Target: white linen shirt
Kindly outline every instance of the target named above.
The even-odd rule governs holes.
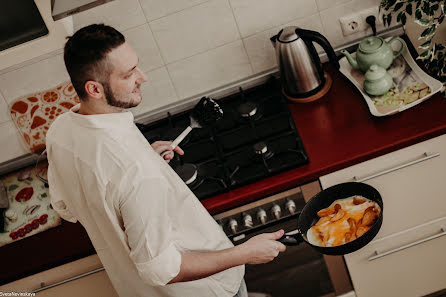
[[[49,192],[53,208],[66,220],[73,222],[79,221],[86,230],[101,261],[116,291],[121,297],[166,296],[196,297],[225,296],[232,297],[237,293],[244,275],[244,266],[235,267],[196,281],[166,284],[180,272],[181,252],[194,251],[213,251],[233,247],[232,243],[187,186],[171,168],[153,149],[135,125],[132,113],[128,111],[117,113],[93,115],[77,115],[78,105],[70,111],[58,117],[51,126],[47,134],[47,144]]]

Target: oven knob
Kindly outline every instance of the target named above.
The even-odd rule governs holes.
[[[244,226],[247,228],[252,228],[253,226],[253,221],[251,215],[247,214],[245,216],[244,214],[243,220],[244,222]]]
[[[216,221],[222,230],[223,228],[224,230],[223,226],[223,222],[220,220],[216,220]]]
[[[259,221],[263,224],[265,224],[266,223],[267,215],[265,211],[266,210],[260,209],[259,210],[257,213],[257,217]]]
[[[285,206],[286,208],[290,213],[290,214],[294,214],[296,211],[296,205],[294,201],[293,200],[289,200],[286,204]]]
[[[274,204],[271,209],[272,213],[277,220],[279,220],[281,215],[281,209],[279,205],[275,204]]]
[[[231,230],[234,234],[237,233],[238,225],[237,221],[235,219],[231,219],[229,222],[229,226]]]

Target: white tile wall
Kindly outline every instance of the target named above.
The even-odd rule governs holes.
[[[168,15],[196,5],[205,2],[209,0],[165,0],[161,1],[157,0],[139,0],[142,7],[147,20],[147,21],[151,21]]]
[[[319,10],[320,11],[333,7],[335,7],[346,2],[348,2],[351,0],[316,0],[317,5]]]
[[[144,24],[146,21],[145,17],[138,0],[115,0],[77,14],[73,15],[73,20],[74,32],[85,26],[95,23],[103,23],[112,26],[121,31]]]
[[[168,69],[179,97],[183,98],[235,81],[252,74],[252,69],[243,45],[241,41],[237,41],[192,57],[168,65]]]
[[[20,137],[21,137],[11,119],[10,121],[0,124],[0,145],[1,149],[0,158],[0,163],[5,162],[9,160],[20,156],[28,153],[29,152],[25,149],[25,145]]]
[[[278,25],[287,23],[295,19],[300,18],[317,13],[318,12],[315,0],[262,0],[230,0],[231,5],[239,27],[242,37],[246,37],[253,34],[266,30]]]
[[[159,45],[166,63],[171,63],[234,41],[240,38],[231,9],[227,0],[214,0],[193,7],[157,20],[150,23],[150,26]]]
[[[160,67],[164,65],[164,62],[161,56],[157,45],[154,39],[150,28],[147,23],[142,25],[128,30],[123,32],[127,42],[128,42],[135,51],[139,58],[139,67],[142,71],[146,72]]]
[[[132,110],[136,116],[241,79],[253,74],[276,67],[275,54],[269,38],[285,26],[295,25],[322,33],[335,47],[370,33],[370,30],[347,37],[343,36],[339,22],[339,18],[352,12],[371,7],[377,8],[381,0],[162,0],[116,0],[73,16],[74,30],[90,24],[103,22],[121,31],[140,57],[140,67],[148,76],[148,82],[142,86],[143,101],[140,106]],[[7,113],[8,103],[21,96],[53,87],[69,79],[65,69],[62,55],[58,53],[51,56],[39,58],[4,70],[0,75],[0,142],[1,146],[0,163],[25,153],[21,139]]]
[[[147,73],[148,80],[141,86],[142,102],[136,107],[131,110],[135,116],[172,103],[178,100],[176,93],[171,81],[168,73],[166,67],[163,67]]]
[[[307,29],[316,31],[324,35],[323,29],[319,13],[300,19],[295,20],[289,23],[255,34],[243,39],[254,73],[256,73],[273,68],[277,66],[276,56],[274,48],[270,40],[270,38],[278,33],[283,28],[287,26],[298,26]],[[320,46],[317,50],[321,50]]]
[[[0,76],[0,90],[3,95],[5,100],[9,103],[18,97],[33,93],[54,87],[63,82],[69,80],[69,77],[65,67],[62,53],[53,57],[43,60],[31,65],[23,67],[13,71],[4,74]]]
[[[12,119],[10,117],[9,114],[9,110],[8,105],[1,94],[0,95],[0,124],[4,123]]]

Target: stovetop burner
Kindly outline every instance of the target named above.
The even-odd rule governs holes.
[[[256,104],[252,102],[248,102],[244,103],[241,103],[238,107],[237,109],[240,115],[245,118],[249,117],[253,117],[257,113],[258,109]]]
[[[272,78],[266,83],[260,86],[246,90],[240,88],[240,92],[217,101],[223,111],[223,118],[217,122],[215,126],[199,129],[193,129],[188,136],[180,145],[185,153],[182,157],[177,155],[169,164],[178,174],[200,200],[218,195],[276,174],[308,163],[308,158],[288,107],[288,103],[281,93],[280,82]],[[137,125],[143,134],[150,143],[159,140],[172,140],[182,131],[182,127],[188,127],[190,110],[173,116],[168,113],[167,118],[148,125]]]
[[[265,159],[267,159],[271,158],[274,154],[275,153],[269,150],[268,151],[268,147],[266,143],[262,141],[257,143],[253,146],[255,153]]]
[[[186,184],[189,185],[196,181],[198,174],[197,166],[193,164],[187,163],[185,163],[174,168],[175,171]]]

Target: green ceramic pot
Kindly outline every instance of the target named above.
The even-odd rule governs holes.
[[[370,95],[377,96],[382,95],[389,91],[393,85],[393,81],[391,75],[383,68],[375,64],[370,66],[369,70],[366,72],[365,77],[364,85],[363,86],[366,93]]]
[[[373,36],[365,39],[361,41],[356,52],[356,57],[354,57],[344,50],[341,51],[346,57],[352,68],[357,69],[364,73],[369,69],[371,65],[375,64],[385,69],[388,69],[392,63],[394,59],[400,55],[404,49],[404,42],[401,38],[397,37],[393,37],[387,42],[382,38],[377,36]],[[391,44],[396,41],[401,42],[401,47],[397,52],[393,52]]]

